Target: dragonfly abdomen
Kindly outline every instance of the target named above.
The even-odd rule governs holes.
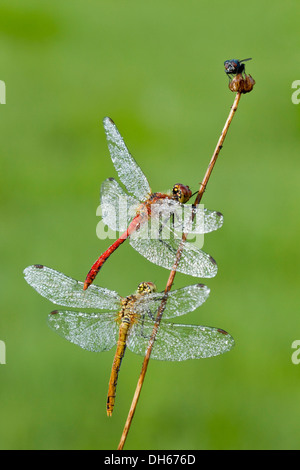
[[[109,382],[109,386],[107,400],[107,415],[111,417],[114,408],[118,376],[122,360],[124,356],[126,347],[126,341],[128,334],[129,329],[131,322],[129,315],[125,315],[122,319],[119,331],[119,338],[117,343],[117,347],[112,367],[111,374]]]
[[[140,222],[140,217],[138,214],[132,221],[124,233],[101,255],[93,265],[88,274],[85,281],[84,285],[83,290],[86,290],[93,281],[98,273],[105,262],[116,249],[130,236],[133,231],[135,231]]]

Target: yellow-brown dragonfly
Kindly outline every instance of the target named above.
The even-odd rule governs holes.
[[[151,282],[144,282],[139,285],[136,293],[123,298],[113,291],[106,288],[93,285],[87,290],[83,291],[83,283],[45,266],[41,265],[28,266],[24,271],[25,279],[39,294],[63,308],[51,312],[48,317],[48,323],[51,329],[69,341],[89,351],[100,352],[109,350],[117,343],[117,348],[113,363],[109,386],[107,401],[107,413],[109,417],[112,413],[114,406],[118,374],[126,346],[136,354],[145,355],[149,340],[152,333],[156,316],[164,294],[156,292],[155,285]],[[168,296],[165,310],[155,340],[151,357],[160,360],[181,361],[189,359],[204,358],[219,355],[228,351],[234,346],[234,340],[227,332],[221,329],[203,326],[168,323],[163,320],[178,317],[194,310],[204,303],[208,297],[210,291],[208,287],[202,284],[196,284],[170,292]]]

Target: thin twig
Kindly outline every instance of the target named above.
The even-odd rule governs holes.
[[[159,308],[151,337],[148,346],[136,388],[128,415],[118,447],[118,450],[122,450],[126,440],[134,414],[141,391],[148,365],[151,353],[155,339],[167,300],[168,294],[172,287],[181,256],[182,250],[188,234],[184,233],[176,254],[175,262],[169,276],[162,301]],[[194,207],[197,207],[201,200],[217,159],[228,131],[230,124],[237,109],[241,95],[241,93],[237,93],[226,122],[206,172],[200,187],[194,203]]]

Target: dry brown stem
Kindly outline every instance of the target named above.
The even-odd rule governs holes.
[[[165,293],[158,311],[155,323],[143,363],[141,371],[131,405],[119,444],[118,450],[122,450],[132,421],[146,373],[156,334],[166,305],[168,294],[172,287],[176,273],[177,267],[180,260],[182,249],[187,237],[187,233],[184,233],[176,255],[175,261],[171,272],[170,273],[164,293]],[[215,164],[221,149],[229,128],[230,124],[237,109],[241,95],[241,93],[237,93],[233,104],[212,157],[200,187],[194,203],[195,208],[200,203]]]

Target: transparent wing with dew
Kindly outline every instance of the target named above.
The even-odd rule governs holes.
[[[94,285],[90,286],[88,290],[83,291],[83,283],[73,279],[57,271],[42,265],[33,265],[26,268],[24,271],[25,280],[41,295],[55,304],[65,307],[88,308],[102,309],[116,311],[120,310],[121,298],[116,292],[103,288]]]
[[[166,230],[174,231],[181,234],[186,233],[203,234],[212,232],[222,227],[223,223],[223,215],[219,212],[206,209],[203,204],[196,207],[190,204],[182,204],[177,201],[168,199],[162,199],[151,205],[151,213],[152,223],[156,221],[166,225]]]
[[[203,304],[209,296],[210,290],[208,287],[202,284],[197,284],[195,285],[189,286],[173,291],[168,294],[165,308],[163,312],[163,319],[172,318],[183,315],[193,311]],[[137,299],[134,305],[134,312],[142,317],[145,313],[150,319],[155,320],[160,306],[164,297],[164,292],[160,293],[155,293],[144,295]]]
[[[152,217],[141,225],[139,230],[131,234],[129,241],[132,247],[144,257],[155,264],[170,270],[172,269],[175,261],[177,251],[181,243],[181,233],[176,233],[164,225],[163,233],[160,232],[159,228],[153,226],[153,222]],[[214,259],[195,245],[197,244],[187,240],[183,245],[180,259],[177,270],[179,272],[201,278],[209,278],[214,277],[217,273],[217,265]]]
[[[201,205],[195,208],[190,205],[183,205],[185,215],[184,219],[183,230],[184,233],[189,232],[187,233],[205,234],[217,230],[222,227],[223,223],[223,216],[220,212],[216,211],[212,211],[205,208]],[[192,218],[192,213],[194,217]]]
[[[100,352],[110,350],[117,342],[119,329],[118,324],[116,321],[116,314],[111,312],[91,313],[75,311],[58,311],[56,310],[48,315],[48,324],[50,328],[62,337],[86,350],[94,352]]]
[[[147,199],[151,191],[148,181],[140,168],[134,159],[130,154],[114,122],[107,116],[103,121],[103,122],[111,158],[117,172],[121,181],[125,186],[129,193],[136,197],[140,201]]]
[[[196,207],[190,204],[182,204],[174,199],[164,198],[157,198],[151,204],[151,218],[152,232],[162,225],[162,229],[171,232],[175,232],[180,235],[184,232],[199,234],[205,234],[216,230],[222,227],[223,223],[223,215],[219,212],[206,209],[202,204]]]
[[[187,325],[168,323],[162,321],[158,329],[150,358],[161,360],[180,361],[191,359],[205,358],[220,355],[232,349],[234,345],[234,340],[228,333],[223,330],[216,328],[193,325]],[[146,316],[139,322],[134,324],[131,329],[127,341],[127,346],[133,352],[144,356],[148,346],[150,337],[153,330],[153,321]]]
[[[114,178],[108,178],[102,183],[100,192],[101,212],[103,223],[111,229],[115,231],[125,231],[129,224],[136,214],[140,202],[135,198],[126,194]]]

